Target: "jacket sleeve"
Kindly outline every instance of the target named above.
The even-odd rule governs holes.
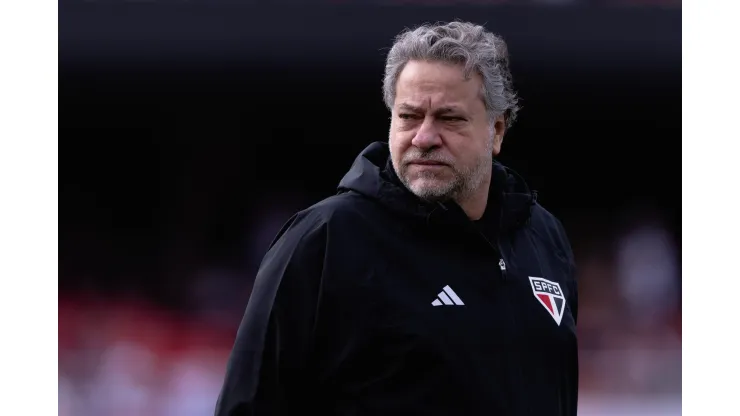
[[[261,264],[227,364],[223,385],[216,405],[215,416],[279,415],[298,414],[293,408],[306,405],[305,398],[311,397],[310,389],[313,384],[308,366],[308,358],[313,342],[313,331],[323,268],[323,254],[325,250],[325,228],[316,213],[296,215],[285,225],[271,245]]]

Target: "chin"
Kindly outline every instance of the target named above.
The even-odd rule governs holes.
[[[451,184],[446,182],[426,178],[424,179],[417,179],[410,184],[409,189],[417,196],[426,200],[443,200],[449,198],[452,190]]]

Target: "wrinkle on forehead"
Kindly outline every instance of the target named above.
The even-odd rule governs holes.
[[[397,84],[396,99],[399,104],[405,104],[425,111],[434,110],[445,107],[469,110],[470,102],[480,99],[480,90],[482,86],[482,81],[478,75],[466,79],[463,73],[462,67],[438,63],[418,62],[413,61],[408,63],[401,73]]]

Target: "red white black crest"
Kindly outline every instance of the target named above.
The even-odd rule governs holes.
[[[566,301],[560,286],[559,283],[547,280],[543,278],[530,276],[529,278],[535,298],[540,302],[556,322],[559,326],[564,313]]]

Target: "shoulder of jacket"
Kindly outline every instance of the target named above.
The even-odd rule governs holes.
[[[534,232],[546,240],[561,252],[564,257],[570,257],[570,243],[562,223],[555,215],[538,203],[536,203],[532,206],[531,217],[531,226]]]
[[[314,204],[300,212],[296,215],[313,218],[320,223],[327,225],[336,225],[350,221],[355,221],[368,216],[373,207],[373,202],[367,198],[354,192],[344,192],[326,198]]]
[[[538,202],[535,202],[532,207],[531,211],[532,221],[536,221],[540,227],[558,227],[559,221],[555,215],[548,210]]]

